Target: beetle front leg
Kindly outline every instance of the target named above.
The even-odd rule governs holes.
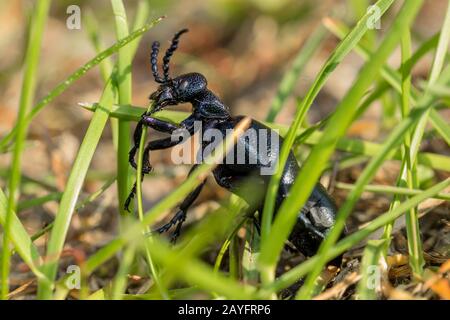
[[[173,131],[185,129],[189,132],[189,135],[193,135],[194,131],[194,127],[195,117],[192,115],[187,118],[181,122],[179,126],[172,123],[163,121],[152,117],[144,113],[141,117],[135,130],[133,139],[134,141],[134,145],[129,153],[129,162],[133,168],[137,169],[137,165],[135,160],[135,156],[138,149],[139,149],[141,136],[142,134],[142,129],[144,125],[154,129],[160,132],[173,134],[175,132]],[[144,154],[148,160],[148,155],[147,155],[150,150],[157,150],[169,148],[183,141],[183,139],[171,141],[170,137],[167,142],[166,139],[156,140],[154,144],[149,143],[145,149]],[[150,173],[151,167],[147,160],[144,164],[148,170],[143,170],[143,174]],[[160,140],[160,143],[156,142]]]
[[[149,162],[149,150],[155,150],[166,149],[172,147],[180,142],[175,140],[174,141],[170,138],[166,138],[158,140],[150,141],[147,145],[144,151],[143,165],[141,179],[143,179],[144,175],[150,173],[152,168]],[[135,182],[130,193],[125,202],[125,209],[129,212],[129,206],[136,193],[136,182]],[[133,162],[130,161],[131,165],[137,170],[137,165],[134,161],[134,156],[133,158]],[[131,157],[131,151],[130,154]]]
[[[133,168],[137,169],[137,164],[135,160],[135,156],[138,149],[139,149],[143,126],[145,125],[162,132],[171,133],[177,130],[186,129],[191,137],[194,133],[194,127],[195,117],[192,115],[181,122],[180,126],[177,126],[171,123],[162,121],[151,117],[144,113],[139,121],[134,133],[134,145],[129,154],[129,162]],[[163,139],[151,141],[148,143],[144,150],[142,173],[142,179],[145,174],[151,173],[152,168],[149,159],[149,152],[153,150],[160,150],[172,147],[184,141],[181,137],[178,139],[173,139],[173,137],[169,137]],[[129,205],[134,197],[136,192],[136,183],[134,183],[133,187],[125,203],[125,209],[129,212]]]
[[[135,156],[138,149],[139,149],[141,136],[142,134],[143,126],[149,127],[161,132],[167,133],[171,133],[176,130],[181,128],[180,127],[168,122],[163,121],[152,117],[144,113],[138,123],[134,132],[133,138],[134,144],[132,148],[129,153],[129,162],[133,168],[137,169],[137,165],[135,160]]]

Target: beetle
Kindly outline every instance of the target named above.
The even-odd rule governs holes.
[[[150,112],[145,112],[138,123],[134,133],[134,145],[129,153],[129,159],[131,166],[138,169],[134,158],[139,147],[143,126],[152,128],[160,132],[173,134],[182,129],[187,131],[190,136],[194,135],[195,129],[194,122],[199,121],[203,128],[212,129],[220,132],[224,138],[228,130],[233,129],[243,116],[232,116],[227,106],[207,86],[207,79],[202,74],[195,72],[189,73],[173,78],[169,74],[169,62],[179,43],[180,36],[189,30],[183,29],[175,34],[170,45],[163,58],[162,70],[164,74],[159,74],[157,61],[160,45],[156,40],[152,45],[151,62],[152,75],[160,87],[148,97],[153,101],[154,109]],[[266,146],[262,151],[249,144],[249,139],[239,137],[235,147],[242,146],[246,157],[256,159],[253,163],[226,162],[218,165],[212,172],[218,185],[238,195],[252,204],[254,211],[262,213],[264,198],[254,201],[249,195],[257,193],[265,195],[270,179],[270,175],[261,175],[260,169],[273,165],[277,159],[283,140],[277,133],[258,121],[251,119],[251,123],[247,130],[265,130],[271,133],[264,138],[257,137],[256,142]],[[334,224],[337,208],[334,201],[321,184],[317,183],[305,205],[298,214],[296,223],[289,237],[289,241],[294,245],[296,249],[306,256],[311,256],[315,254],[321,242]],[[289,192],[299,171],[299,165],[291,150],[280,180],[274,211],[275,216],[283,200],[289,196]],[[188,209],[199,195],[206,182],[206,177],[197,188],[193,190],[179,206],[177,212],[169,222],[156,230],[160,234],[175,227],[172,237],[172,241],[178,237]],[[181,103],[191,103],[193,112],[178,125],[154,118],[151,114],[169,106],[177,105]],[[169,137],[148,142],[144,150],[142,176],[149,173],[152,169],[150,162],[150,151],[170,148],[182,142],[181,140]],[[125,204],[127,211],[131,200],[136,192],[135,184]],[[250,181],[252,192],[242,187],[244,181]],[[208,143],[202,143],[202,151],[207,147]],[[188,174],[191,174],[197,165],[194,165]],[[273,144],[273,140],[279,143]]]

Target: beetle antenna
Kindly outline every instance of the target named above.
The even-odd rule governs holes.
[[[179,39],[182,34],[188,32],[188,29],[183,29],[175,33],[175,34],[172,40],[171,45],[167,50],[163,59],[163,66],[164,78],[165,82],[170,80],[169,73],[169,63],[172,56],[175,51],[177,50],[179,42]]]
[[[158,70],[157,62],[159,50],[160,43],[158,41],[154,41],[152,45],[151,62],[151,67],[154,78],[157,83],[164,83],[165,81],[164,79],[160,77]]]

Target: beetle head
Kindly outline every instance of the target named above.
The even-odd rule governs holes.
[[[154,101],[157,109],[161,109],[169,105],[175,105],[179,103],[189,102],[193,100],[197,95],[205,90],[207,86],[207,80],[201,73],[188,73],[169,80],[161,84],[157,90],[151,94],[150,99]]]
[[[163,58],[163,63],[162,67],[163,71],[163,75],[161,76],[158,71],[157,61],[160,43],[155,41],[152,46],[151,63],[152,71],[155,81],[161,84],[156,91],[150,95],[150,99],[154,101],[156,111],[170,105],[175,105],[179,103],[192,101],[193,98],[199,93],[206,89],[207,81],[205,77],[199,73],[190,73],[182,75],[172,79],[169,75],[169,66],[170,60],[173,54],[178,47],[180,36],[189,30],[183,29],[176,33],[173,38],[170,46],[167,50]]]

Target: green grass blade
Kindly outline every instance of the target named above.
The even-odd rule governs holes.
[[[249,118],[244,118],[235,128],[232,135],[227,136],[223,144],[223,148],[219,145],[214,154],[205,158],[203,163],[196,168],[179,187],[159,202],[150,210],[146,213],[142,221],[136,222],[135,224],[129,225],[120,237],[112,241],[107,245],[98,251],[97,253],[90,257],[86,264],[87,271],[90,272],[102,263],[107,260],[125,245],[127,241],[131,241],[142,235],[144,228],[152,224],[177,203],[187,196],[193,189],[199,185],[214,168],[218,162],[222,160],[224,156],[235,143],[237,137],[241,135],[247,128],[250,123]]]
[[[356,26],[339,45],[335,50],[322,68],[312,86],[299,106],[297,110],[296,115],[283,144],[279,157],[278,169],[271,179],[267,190],[262,217],[261,230],[261,244],[267,243],[272,221],[273,213],[275,204],[275,200],[281,175],[288,156],[294,142],[296,134],[307,113],[315,98],[331,73],[342,60],[353,48],[365,33],[368,29],[368,20],[372,14],[367,13],[361,19]],[[381,16],[394,1],[387,1],[379,1],[375,4],[379,7]],[[272,265],[272,271],[260,270],[264,281],[272,281],[274,268]]]
[[[161,263],[165,265],[177,266],[178,267],[169,269],[178,277],[189,283],[195,284],[197,286],[206,290],[215,292],[225,297],[232,299],[252,299],[256,298],[254,287],[240,285],[238,281],[232,281],[220,273],[216,273],[206,264],[197,259],[190,259],[184,256],[182,252],[180,253],[155,239],[150,245],[150,248],[155,258]],[[182,263],[176,263],[182,260]]]
[[[127,247],[124,251],[120,263],[119,268],[117,272],[114,280],[114,284],[112,289],[111,298],[113,300],[120,300],[122,297],[125,290],[127,284],[128,276],[129,271],[134,259],[136,250],[136,245],[132,243],[127,246]]]
[[[422,44],[411,57],[408,62],[403,65],[403,72],[410,73],[415,64],[427,53],[438,45],[440,39],[441,33],[436,34]],[[450,144],[450,127],[433,108],[430,112],[430,120],[432,124],[448,144]],[[381,74],[392,87],[401,94],[402,89],[401,86],[401,74],[388,66],[384,65]],[[340,38],[343,38],[348,31],[348,29],[344,24],[337,21],[330,21],[325,25],[330,31]],[[355,49],[356,52],[366,60],[370,58],[372,52],[361,44],[358,44]],[[419,94],[415,88],[412,88],[411,96],[410,98],[413,105],[417,105],[417,98]],[[442,92],[432,92],[438,97]],[[428,86],[428,90],[433,90],[434,86]]]
[[[423,273],[424,257],[423,259],[422,245],[420,237],[420,230],[417,212],[417,210],[411,210],[406,216],[406,226],[408,242],[408,249],[410,257],[409,262],[412,269],[413,275],[420,278]],[[445,58],[447,55],[450,38],[450,1],[447,7],[447,11],[442,28],[430,76],[425,91],[425,95],[429,90],[428,88],[433,86],[438,80],[443,68]],[[419,150],[427,121],[428,122],[429,108],[421,117],[413,133],[411,142],[409,158],[412,167],[416,162],[416,156]],[[415,187],[413,180],[416,178],[414,176],[408,178],[408,187]]]
[[[279,182],[286,162],[294,142],[298,130],[315,98],[331,73],[358,42],[368,29],[368,20],[371,14],[367,13],[361,19],[356,26],[338,46],[324,65],[315,80],[313,84],[298,108],[293,122],[290,127],[282,146],[278,161],[278,168],[275,173],[271,178],[266,194],[261,225],[261,258],[260,271],[263,283],[269,282],[273,280],[275,268],[275,260],[284,242],[283,235],[278,240],[279,250],[272,253],[268,252],[277,245],[277,242],[269,244],[269,234],[271,231],[276,195],[278,191]],[[380,10],[381,15],[388,9],[394,0],[380,0],[376,4]]]
[[[85,20],[86,31],[89,39],[98,55],[103,49],[103,45],[101,41],[99,33],[98,34],[99,28],[99,24],[95,17],[94,13],[89,9],[84,16]],[[102,78],[105,83],[107,82],[109,77],[112,72],[113,64],[109,57],[104,59],[99,63],[100,74]]]
[[[326,33],[323,27],[321,25],[308,39],[295,58],[291,67],[285,74],[282,79],[274,99],[270,107],[266,120],[268,122],[273,122],[278,114],[281,110],[286,100],[293,91],[300,74],[309,60],[310,60],[314,53],[319,47]]]
[[[223,257],[225,253],[228,249],[233,237],[235,237],[237,233],[243,226],[246,221],[247,221],[248,217],[244,214],[239,219],[232,231],[230,232],[225,240],[222,245],[216,258],[214,266],[214,272],[219,272],[220,267],[222,263]],[[245,206],[245,204],[242,199],[232,196],[230,200],[230,201],[234,201],[236,202],[235,206],[237,207],[237,211],[242,211]]]
[[[423,190],[405,188],[403,187],[399,187],[384,185],[364,185],[364,192],[371,192],[383,194],[391,194],[407,196],[413,196],[421,193]],[[339,182],[334,186],[337,188],[348,190],[354,189],[355,185],[346,183]],[[441,194],[436,194],[434,198],[447,201],[450,201],[450,193],[439,193]]]
[[[431,106],[433,98],[429,93],[422,97],[417,107],[404,119],[398,124],[386,140],[380,152],[375,156],[371,160],[359,177],[354,189],[349,194],[345,202],[340,208],[337,214],[335,225],[319,248],[318,253],[322,258],[316,264],[314,269],[309,276],[301,290],[304,297],[308,297],[308,295],[313,286],[315,279],[320,273],[326,262],[325,257],[323,253],[330,249],[339,237],[345,225],[346,218],[350,215],[352,209],[360,197],[365,185],[368,184],[388,155],[393,152],[398,144],[402,142],[404,136],[409,129],[413,127]],[[442,75],[441,81],[447,84],[450,80],[450,66]]]
[[[261,270],[266,269],[273,273],[284,242],[293,226],[298,213],[305,203],[327,163],[335,148],[337,142],[344,134],[357,111],[356,107],[382,66],[396,46],[401,35],[410,24],[420,8],[422,1],[409,1],[404,4],[391,29],[376,52],[371,59],[362,69],[354,84],[337,107],[335,112],[326,128],[320,142],[312,150],[304,164],[292,187],[290,196],[283,202],[273,225],[267,242],[263,243],[260,258]],[[312,285],[317,277],[313,276]]]
[[[444,120],[442,118],[439,114],[435,109],[432,109],[429,114],[430,120],[433,126],[439,133],[443,138],[450,147],[450,125]]]
[[[90,10],[84,15],[85,19],[85,24],[88,36],[97,54],[99,54],[103,49],[103,45],[100,38],[99,32],[99,24],[95,17],[93,12]],[[106,58],[99,64],[100,74],[103,80],[104,86],[106,83],[113,70],[113,64],[110,58]],[[110,122],[112,134],[112,139],[115,150],[117,151],[118,147],[118,119],[114,118],[110,118]]]
[[[410,262],[414,274],[422,274],[424,262],[421,239],[420,234],[417,208],[412,208],[407,212],[406,217],[407,225],[411,226],[407,230],[407,234],[408,246],[410,254]],[[417,171],[416,158],[411,149],[411,135],[409,131],[405,135],[405,139],[403,147],[403,152],[404,156],[403,163],[404,163],[400,178],[401,184],[402,185],[406,184],[409,189],[417,187],[416,183],[417,179]],[[402,70],[402,83],[401,106],[401,113],[403,119],[410,113],[411,89],[411,73],[405,70]],[[402,66],[404,66],[411,57],[411,36],[409,30],[407,30],[404,35],[401,42],[402,56]],[[385,239],[388,244],[390,239]]]
[[[39,206],[51,201],[58,201],[61,199],[63,192],[53,192],[41,197],[31,198],[33,199],[21,201],[18,205],[18,212],[37,206]],[[95,200],[99,196],[115,182],[116,178],[114,177],[105,182],[105,184],[98,190],[82,201],[79,202],[76,206],[76,210],[80,210],[87,204]]]
[[[358,299],[365,300],[376,300],[377,298],[377,283],[380,279],[379,275],[381,266],[380,268],[379,263],[382,257],[383,249],[386,245],[387,240],[369,240],[364,250],[360,268],[360,272],[362,276],[359,282],[357,287],[357,291]]]
[[[382,145],[380,144],[364,140],[341,137],[337,142],[336,149],[342,151],[360,155],[375,156],[380,152]],[[450,157],[433,153],[423,152],[418,154],[418,163],[434,169],[450,172]],[[144,109],[140,107],[130,106],[114,105],[110,115],[110,117],[124,118],[129,120],[138,121]],[[154,115],[158,119],[174,123],[179,123],[186,118],[189,114],[185,112],[167,110],[163,110]],[[319,143],[323,136],[323,133],[318,131],[312,131],[302,143],[313,146]],[[269,127],[278,130],[281,136],[285,136],[288,130],[287,126],[273,123],[262,122]],[[95,111],[98,105],[94,104],[83,104],[84,108],[91,111]],[[398,150],[387,159],[391,159],[402,160],[401,154]],[[296,139],[300,138],[310,128],[298,130]]]
[[[14,214],[11,218],[10,226],[11,234],[10,239],[14,246],[16,251],[34,274],[39,278],[46,282],[46,278],[39,269],[39,265],[41,264],[42,260],[38,250],[31,239],[18,217]],[[7,208],[7,198],[0,188],[0,223],[3,227],[5,224]]]
[[[42,268],[43,273],[52,281],[55,279],[58,265],[58,259],[62,250],[73,212],[85,178],[88,169],[98,143],[109,116],[109,111],[113,104],[115,98],[112,81],[112,76],[105,88],[100,102],[100,106],[95,112],[92,118],[71,170],[64,193],[61,200],[47,247],[47,256],[50,257],[45,263]],[[38,292],[38,299],[50,299],[52,296],[52,286],[39,281]]]
[[[108,189],[117,179],[114,177],[107,181],[100,189],[95,192],[91,194],[85,199],[79,201],[75,207],[75,211],[78,211],[84,208],[85,205],[94,201]],[[61,200],[63,193],[51,193],[49,198],[45,196],[41,198],[36,199],[36,202],[30,201],[30,205],[33,204],[33,206],[43,204],[39,202],[45,203],[46,201],[57,200]],[[31,240],[34,241],[42,236],[52,229],[54,225],[54,221],[43,228],[31,236]],[[28,203],[24,202],[24,206],[28,205]]]
[[[117,170],[118,199],[119,211],[121,216],[125,216],[129,213],[125,210],[124,205],[130,189],[131,183],[131,179],[129,179],[130,167],[128,161],[128,153],[130,149],[130,122],[119,119],[118,130]],[[131,68],[132,56],[129,47],[122,47],[118,52],[118,95],[118,100],[120,104],[130,104],[132,91],[131,75]],[[111,0],[111,4],[114,12],[117,39],[125,38],[129,33],[125,8],[121,0]]]
[[[47,0],[43,0],[36,3],[29,31],[24,66],[24,74],[16,123],[17,131],[14,147],[8,184],[8,194],[7,211],[5,219],[3,239],[3,246],[1,264],[1,284],[0,299],[4,300],[8,297],[9,289],[10,249],[9,247],[11,223],[17,210],[17,201],[20,194],[19,190],[21,181],[21,164],[22,153],[27,134],[29,123],[26,122],[26,115],[32,105],[35,95],[37,79],[37,73],[40,54],[40,49],[51,1]]]
[[[74,72],[65,80],[53,89],[48,95],[41,99],[27,115],[25,122],[27,126],[31,121],[43,108],[68,89],[74,82],[82,77],[90,70],[101,62],[106,58],[117,52],[121,48],[131,43],[132,43],[155,25],[162,20],[162,17],[156,19],[133,32],[127,37],[122,39],[103,51]],[[17,131],[17,127],[14,127],[9,134],[2,138],[0,142],[0,152],[3,152],[8,149],[8,145],[16,135]]]
[[[51,201],[57,201],[61,199],[62,193],[63,192],[54,192],[48,194],[44,196],[34,198],[27,200],[22,201],[18,203],[17,210],[18,212],[37,206],[39,206]]]
[[[143,127],[140,139],[140,144],[138,150],[138,154],[136,176],[136,192],[138,212],[138,216],[140,221],[142,222],[144,218],[144,214],[142,194],[142,183],[143,177],[142,173],[143,163],[143,159],[145,144],[145,140],[147,133],[147,127]],[[157,268],[153,261],[149,245],[150,242],[153,241],[152,236],[144,239],[144,247],[145,255],[150,272],[158,288],[161,295],[165,300],[169,298],[167,291],[163,286],[160,280]],[[143,232],[144,235],[150,233],[150,229],[146,227]],[[148,110],[149,112],[151,107],[149,107]]]
[[[313,269],[320,259],[330,260],[338,256],[359,243],[374,232],[395,220],[411,208],[416,206],[422,202],[434,196],[449,186],[450,186],[450,178],[439,183],[417,195],[409,199],[403,203],[394,210],[385,213],[371,221],[367,226],[341,240],[337,243],[328,251],[310,258],[306,261],[283,274],[273,283],[261,288],[266,292],[272,292],[281,290],[294,283]]]

